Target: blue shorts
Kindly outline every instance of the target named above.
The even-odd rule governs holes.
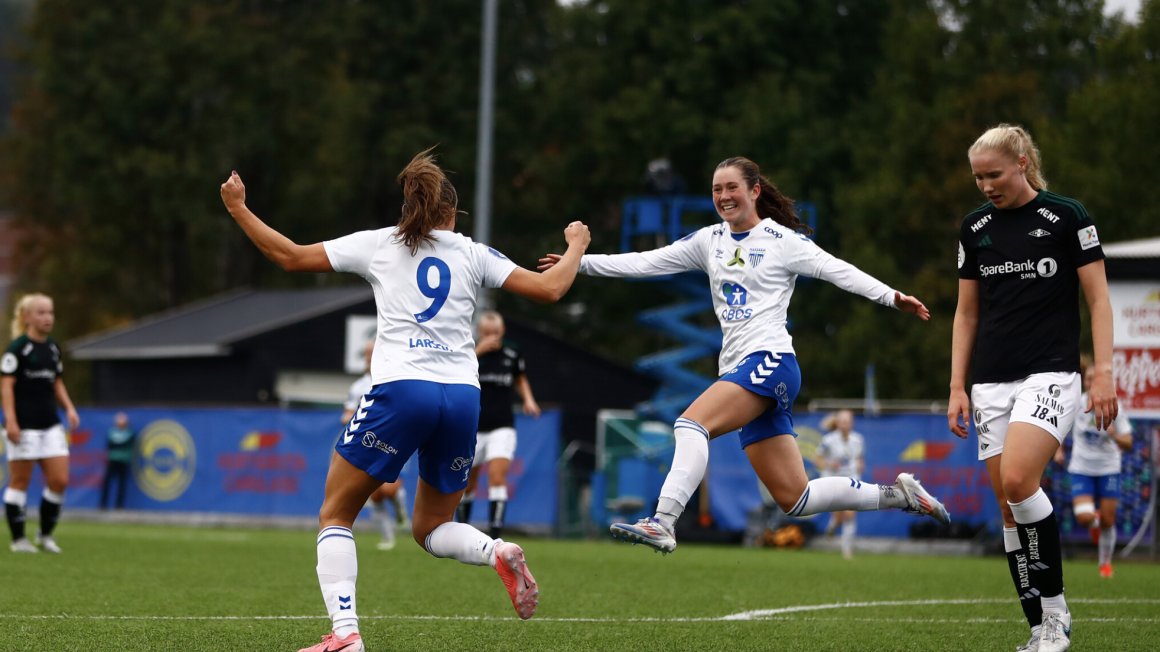
[[[1097,507],[1100,501],[1104,499],[1113,499],[1118,500],[1120,496],[1119,481],[1120,474],[1113,474],[1098,476],[1094,476],[1078,474],[1070,474],[1071,492],[1072,497],[1083,495],[1092,496],[1093,500]]]
[[[472,465],[480,408],[480,389],[471,385],[438,383],[418,380],[400,380],[377,385],[361,399],[359,407],[336,445],[336,451],[351,464],[384,483],[397,480],[404,464],[418,451],[420,477],[442,493],[455,493],[465,488]]]
[[[768,410],[740,429],[739,436],[742,447],[776,436],[788,434],[796,437],[793,427],[792,406],[800,390],[801,380],[800,369],[794,354],[763,352],[749,354],[731,370],[718,380],[734,383],[758,395],[774,399]]]

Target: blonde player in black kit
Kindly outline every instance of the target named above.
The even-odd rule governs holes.
[[[68,483],[68,435],[57,413],[58,405],[65,409],[69,430],[79,426],[79,418],[63,382],[60,349],[49,336],[54,324],[53,300],[44,294],[29,294],[18,301],[12,322],[12,334],[14,339],[0,358],[0,398],[2,402],[10,480],[4,492],[5,513],[12,537],[10,549],[14,552],[35,553],[39,549],[25,537],[25,511],[28,489],[34,467],[39,463],[46,479],[40,506],[40,525],[39,544],[47,552],[58,553],[62,552],[52,536],[60,514],[64,493]]]
[[[481,387],[481,407],[475,456],[465,493],[457,511],[457,521],[466,523],[470,521],[473,496],[481,465],[487,465],[489,510],[489,535],[495,538],[501,536],[508,498],[507,473],[514,455],[517,439],[512,409],[514,393],[519,393],[524,414],[538,418],[541,412],[533,395],[526,371],[525,360],[517,350],[504,344],[505,324],[499,312],[489,310],[482,313],[477,326],[476,352],[479,364],[479,379]]]
[[[1112,370],[1112,315],[1102,253],[1095,225],[1080,202],[1047,191],[1036,146],[1023,128],[1002,124],[987,131],[967,150],[975,182],[988,201],[965,217],[961,225],[958,252],[959,290],[953,332],[948,424],[953,433],[965,439],[969,420],[973,417],[978,435],[979,459],[985,462],[1004,518],[1004,544],[1021,605],[1031,627],[1031,639],[1018,650],[1060,652],[1070,646],[1071,617],[1064,598],[1059,529],[1050,499],[1039,486],[1044,471],[1080,411],[1093,412],[1097,424],[1111,423],[1118,414]],[[1095,368],[1087,406],[1081,405],[1079,294],[1081,286],[1090,312]],[[968,369],[971,373],[971,396],[966,395]]]

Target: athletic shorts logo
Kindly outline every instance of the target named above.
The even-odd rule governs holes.
[[[389,455],[393,455],[398,453],[398,449],[378,439],[376,434],[372,432],[367,432],[361,437],[361,442],[364,447],[375,449]]]
[[[460,457],[456,457],[450,466],[451,471],[458,471],[466,469],[470,470],[472,464],[473,458]]]
[[[981,409],[976,408],[974,412],[974,416],[976,424],[980,423],[982,420],[982,414]]]
[[[139,435],[139,446],[140,454],[133,462],[134,476],[138,485],[145,494],[158,502],[169,502],[181,496],[191,484],[196,468],[196,448],[190,435],[180,423],[172,420],[159,420],[149,424]]]
[[[1059,398],[1061,394],[1061,387],[1056,384],[1051,384],[1048,389],[1048,393],[1054,398]]]

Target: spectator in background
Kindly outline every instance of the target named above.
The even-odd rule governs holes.
[[[379,550],[392,550],[396,545],[395,528],[396,520],[402,528],[409,528],[406,501],[407,493],[402,481],[400,478],[392,482],[385,482],[371,495],[370,500],[375,518],[379,524],[382,537],[377,546]],[[345,426],[357,414],[360,404],[373,388],[370,368],[374,345],[373,338],[364,345],[364,357],[365,361],[364,374],[350,386],[341,421]],[[393,505],[395,513],[392,517],[387,508],[388,501]]]
[[[504,342],[505,324],[499,312],[488,310],[479,319],[475,349],[479,365],[479,378],[481,389],[481,407],[475,453],[467,488],[457,511],[457,521],[469,523],[474,492],[481,465],[487,464],[489,512],[489,536],[497,538],[501,535],[508,496],[507,475],[517,444],[517,435],[512,408],[514,390],[521,397],[523,413],[536,418],[542,413],[535,400],[528,380],[524,358],[517,350]]]
[[[823,437],[822,442],[818,449],[815,463],[823,477],[847,477],[855,481],[861,481],[861,475],[864,469],[864,440],[860,433],[853,431],[854,417],[852,411],[844,409],[832,414],[822,421],[822,429],[829,431]],[[841,526],[841,549],[844,559],[851,559],[853,555],[853,546],[856,529],[856,511],[847,510],[833,512],[825,531],[827,535],[831,535]]]
[[[131,465],[133,459],[136,434],[134,430],[130,428],[128,416],[125,412],[118,412],[114,418],[114,425],[106,433],[107,461],[106,470],[103,481],[100,502],[101,509],[108,509],[108,500],[111,486],[115,480],[118,484],[115,507],[123,510]]]
[[[1070,477],[1073,508],[1076,519],[1081,526],[1089,528],[1092,538],[1098,549],[1098,570],[1101,577],[1110,578],[1114,575],[1111,561],[1116,541],[1116,519],[1120,494],[1120,477],[1123,451],[1131,451],[1133,433],[1127,416],[1122,412],[1104,429],[1097,427],[1093,413],[1078,413],[1072,430],[1073,440],[1070,462],[1067,467]],[[1085,403],[1094,375],[1094,365],[1087,355],[1081,359],[1084,392],[1079,403]],[[1063,446],[1056,450],[1055,462],[1064,464]]]
[[[42,294],[28,294],[17,302],[11,326],[13,340],[0,359],[0,401],[3,407],[10,479],[4,494],[5,511],[12,538],[11,551],[34,554],[39,549],[25,537],[26,492],[35,466],[39,464],[46,479],[40,506],[40,531],[38,542],[45,551],[59,554],[61,550],[52,535],[59,518],[68,480],[68,434],[57,412],[58,407],[64,407],[69,430],[79,426],[79,418],[62,379],[63,369],[60,349],[50,337],[55,318],[52,298]]]

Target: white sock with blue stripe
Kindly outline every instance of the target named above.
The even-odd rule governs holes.
[[[424,547],[429,553],[438,558],[453,558],[465,564],[495,566],[495,546],[499,539],[493,539],[469,524],[453,522],[446,522],[437,527],[426,537]]]
[[[825,477],[811,480],[793,508],[787,512],[790,516],[799,517],[825,512],[850,510],[859,511],[872,511],[880,509],[880,497],[887,498],[886,494],[878,484],[866,483],[847,477]],[[883,504],[883,507],[905,506],[905,499],[901,498],[901,505]]]
[[[355,586],[357,578],[357,560],[355,543],[351,529],[338,526],[329,526],[320,531],[317,540],[317,574],[334,633],[341,639],[353,632],[359,631],[355,597]]]
[[[671,466],[661,490],[655,517],[671,530],[685,507],[692,494],[700,484],[704,476],[708,461],[708,449],[709,433],[701,424],[681,416],[674,422],[675,451]]]

